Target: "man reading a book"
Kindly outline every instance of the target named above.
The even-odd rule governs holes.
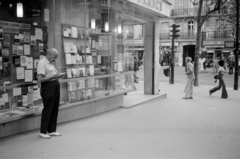
[[[52,135],[53,136],[61,136],[61,133],[57,132],[56,130],[57,124],[57,120],[59,108],[60,94],[60,85],[58,81],[58,79],[62,77],[65,73],[58,73],[57,69],[55,68],[54,63],[56,59],[58,56],[58,52],[56,49],[52,48],[47,51],[47,52],[45,57],[39,61],[37,68],[37,77],[38,81],[41,85],[41,88],[40,92],[43,102],[44,107],[42,111],[40,132],[39,136],[46,139],[50,139]]]

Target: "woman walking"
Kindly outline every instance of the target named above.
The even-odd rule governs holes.
[[[225,62],[224,60],[220,60],[218,63],[219,67],[218,74],[217,76],[219,81],[219,85],[213,88],[209,91],[210,97],[211,95],[211,94],[221,89],[222,87],[222,93],[221,98],[226,98],[224,99],[228,98],[228,94],[226,90],[226,86],[224,81],[223,79],[224,71],[225,73],[224,66]]]
[[[193,85],[195,77],[194,75],[193,64],[190,62],[192,61],[191,57],[186,57],[185,61],[186,63],[186,70],[185,74],[187,75],[187,82],[185,88],[185,97],[182,98],[184,99],[193,99]]]

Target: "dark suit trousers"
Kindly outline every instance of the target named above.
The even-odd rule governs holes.
[[[233,67],[229,67],[229,74],[233,74]]]
[[[60,85],[58,81],[51,81],[47,82],[41,83],[41,96],[43,100],[43,103],[44,107],[42,111],[41,121],[41,125],[40,132],[46,134],[47,132],[51,133],[52,132],[56,132],[57,122],[58,113],[59,109],[60,95]]]
[[[219,75],[219,85],[215,87],[210,90],[210,94],[211,94],[221,89],[222,87],[222,93],[221,98],[228,98],[228,93],[227,92],[225,83],[223,79],[223,75]]]

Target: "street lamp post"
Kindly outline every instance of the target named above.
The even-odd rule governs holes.
[[[236,19],[236,28],[235,43],[235,48],[234,52],[235,56],[235,67],[234,82],[234,90],[238,90],[238,76],[239,68],[238,64],[239,60],[238,58],[239,50],[239,0],[236,0],[236,4],[237,8],[236,7],[237,12]]]

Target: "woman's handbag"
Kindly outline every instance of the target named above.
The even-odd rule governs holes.
[[[214,80],[215,84],[219,78],[219,76],[217,75],[214,76],[215,82]]]
[[[170,67],[168,68],[164,68],[163,71],[165,76],[168,77],[169,77],[170,71]]]

